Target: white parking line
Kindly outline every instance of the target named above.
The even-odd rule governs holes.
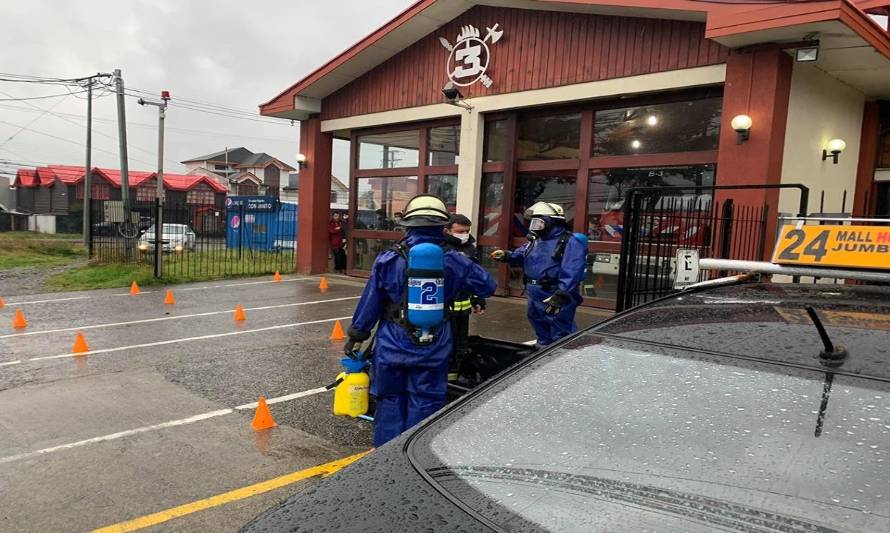
[[[273,280],[219,284],[210,286],[190,287],[183,287],[178,289],[178,291],[189,291],[213,289],[228,287],[263,284],[280,283],[314,280],[320,279],[314,276],[304,277],[283,279],[279,283]],[[99,298],[101,296],[78,296],[76,297],[69,297],[18,302],[6,302],[7,307],[48,303],[63,302],[67,301],[91,299]],[[140,295],[161,292],[156,290],[140,290]],[[110,296],[130,296],[129,292],[111,294]]]
[[[6,302],[6,306],[10,307],[15,306],[21,306],[37,304],[56,302],[60,302],[76,300],[90,299],[92,297],[86,296],[81,296],[77,297],[70,297],[54,299],[48,299],[31,301],[15,302]]]
[[[14,360],[12,361],[0,363],[0,367],[5,366],[9,366],[19,364],[23,361],[20,360]]]
[[[170,316],[121,322],[100,324],[45,330],[32,331],[0,335],[0,339],[58,333],[62,332],[81,331],[85,330],[129,325],[181,319],[234,313],[232,308],[227,310],[188,314],[186,315]],[[248,308],[244,308],[244,311],[252,311],[311,305],[359,299],[361,296],[353,296],[306,302],[298,302]]]
[[[241,330],[223,333],[167,340],[112,348],[93,350],[81,353],[69,353],[51,356],[44,356],[27,359],[28,362],[36,361],[58,359],[107,353],[172,344],[204,340],[216,338],[282,329],[342,320],[346,320],[351,319],[351,316],[340,317],[272,326],[247,330]]]
[[[207,289],[238,286],[245,286],[263,284],[293,282],[311,280],[316,280],[319,278],[311,277],[302,277],[296,278],[282,279],[281,282],[277,282],[273,280],[263,281],[244,282],[215,285],[211,286],[191,287],[180,289],[182,291],[204,290]]]
[[[157,430],[186,425],[234,413],[238,410],[255,409],[258,403],[246,404],[232,408],[223,409],[207,412],[185,418],[118,432],[42,449],[0,458],[0,465],[51,453],[80,447],[96,443],[105,442]],[[324,387],[269,399],[267,400],[267,404],[279,403],[322,393],[328,390]]]
[[[318,388],[291,394],[265,400],[267,404],[274,404],[317,394],[330,390],[325,387],[320,387]],[[258,402],[249,403],[237,406],[233,409],[239,410],[256,409]]]

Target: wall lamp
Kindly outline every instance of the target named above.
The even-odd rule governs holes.
[[[298,165],[298,168],[302,169],[306,167],[306,157],[303,153],[298,153],[295,158]]]
[[[473,107],[463,101],[463,96],[457,87],[453,82],[449,81],[445,85],[442,90],[443,95],[446,103],[471,111]]]
[[[830,158],[833,160],[833,164],[838,164],[839,155],[846,147],[846,143],[841,139],[833,139],[828,142],[827,147],[822,152],[822,161],[825,161]]]
[[[731,121],[731,127],[737,134],[737,144],[741,145],[750,138],[750,130],[752,126],[752,120],[750,116],[742,114],[740,115],[736,115]]]

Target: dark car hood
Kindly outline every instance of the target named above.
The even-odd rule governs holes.
[[[404,435],[373,452],[359,461],[265,512],[243,527],[242,532],[311,532],[315,533],[330,532],[466,532],[489,531],[486,527],[451,502],[426,482],[411,465],[404,451],[404,443],[408,435]]]

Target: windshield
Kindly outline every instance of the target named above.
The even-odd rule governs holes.
[[[890,405],[887,384],[836,374],[819,438],[815,434],[826,374],[819,372],[730,359],[589,334],[525,367],[420,431],[408,450],[414,464],[428,474],[433,484],[500,528],[512,531],[710,531],[716,529],[732,531],[890,531],[890,471],[884,463],[890,443]]]
[[[163,233],[162,237],[169,235],[184,235],[188,230],[185,225],[177,224],[163,224]],[[154,235],[155,231],[155,226],[153,223],[145,232],[146,235]]]

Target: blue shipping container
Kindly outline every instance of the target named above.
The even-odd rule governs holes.
[[[225,199],[227,228],[227,247],[271,251],[283,249],[292,249],[296,248],[297,226],[297,204],[282,202],[272,196],[230,196]]]

